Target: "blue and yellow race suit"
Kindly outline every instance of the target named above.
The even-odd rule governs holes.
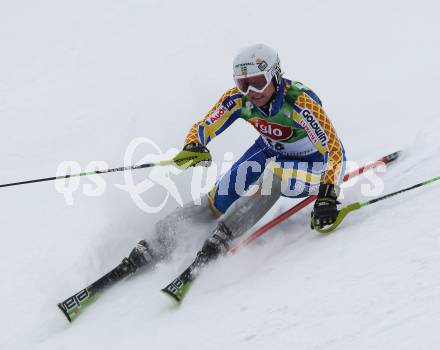
[[[211,207],[216,214],[223,214],[243,193],[238,193],[236,183],[244,180],[244,190],[248,189],[250,185],[256,182],[266,168],[270,169],[285,181],[290,182],[289,187],[294,190],[287,196],[298,198],[316,194],[320,183],[339,184],[344,171],[345,152],[333,126],[323,109],[321,101],[314,92],[299,82],[282,78],[278,84],[276,93],[266,113],[251,102],[235,88],[227,90],[215,105],[202,120],[193,125],[185,140],[185,144],[195,142],[206,146],[212,139],[220,134],[239,118],[246,120],[261,134],[255,142],[230,169],[227,173],[220,177],[209,194]],[[247,167],[242,172],[244,164],[255,164]]]

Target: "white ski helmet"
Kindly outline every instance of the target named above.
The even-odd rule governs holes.
[[[278,53],[273,49],[266,45],[262,44],[254,44],[239,51],[233,61],[233,76],[238,89],[245,95],[251,90],[258,92],[262,92],[270,83],[274,78],[276,85],[280,80],[282,75]]]

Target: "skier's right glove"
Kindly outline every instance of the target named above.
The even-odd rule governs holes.
[[[190,143],[185,145],[182,151],[177,154],[173,159],[173,161],[176,165],[178,167],[182,169],[186,169],[190,167],[199,165],[200,166],[206,166],[206,167],[211,165],[212,158],[208,149],[204,146],[200,144],[196,143]]]
[[[317,197],[314,206],[312,214],[311,224],[311,228],[314,230],[315,226],[322,229],[324,226],[333,224],[335,222],[339,212],[337,208],[337,204],[341,204],[337,200],[338,195],[337,194],[339,191],[338,187],[332,184],[327,184],[321,183]]]

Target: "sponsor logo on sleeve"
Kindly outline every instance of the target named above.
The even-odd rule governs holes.
[[[228,96],[220,105],[216,110],[207,117],[205,121],[206,125],[211,125],[215,123],[224,116],[227,112],[232,110],[235,106],[236,104],[232,98]]]
[[[229,96],[222,102],[222,105],[226,107],[229,111],[233,109],[236,104],[233,99]]]
[[[328,137],[315,117],[311,111],[307,109],[303,109],[300,114],[302,118],[300,121],[300,125],[303,126],[311,140],[315,144],[319,143],[323,146],[327,144],[328,140]]]
[[[213,113],[209,115],[207,119],[205,121],[206,125],[211,125],[213,124],[223,117],[228,110],[225,106],[221,105],[213,112]]]

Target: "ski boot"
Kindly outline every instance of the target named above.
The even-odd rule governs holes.
[[[133,273],[137,271],[138,269],[152,264],[155,260],[150,248],[148,244],[145,240],[140,240],[130,253],[128,258],[124,258],[123,261],[130,268],[130,272]]]
[[[204,265],[211,261],[216,260],[219,256],[224,255],[228,252],[229,248],[229,242],[233,239],[233,235],[223,222],[220,222],[210,238],[206,240],[201,250],[197,254],[197,259],[199,261],[200,265]]]

